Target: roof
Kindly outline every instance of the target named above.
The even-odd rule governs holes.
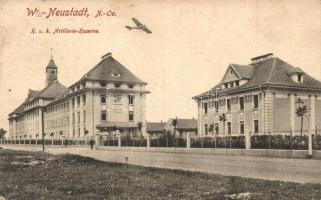
[[[13,109],[15,110],[8,115],[15,114],[19,114],[23,112],[24,110],[24,106],[25,102],[24,102],[15,109]]]
[[[79,81],[84,80],[98,80],[116,82],[135,83],[142,84],[147,84],[136,76],[120,63],[115,59],[112,57],[111,53],[105,55],[102,59],[96,66],[83,76],[83,78]]]
[[[216,85],[208,91],[202,93],[192,98],[197,98],[211,94],[216,94],[216,87],[218,93],[231,93],[254,88],[256,87],[269,86],[274,87],[272,86],[288,87],[296,89],[312,89],[321,90],[321,82],[306,74],[304,76],[303,83],[294,82],[289,73],[290,72],[305,73],[300,69],[294,67],[282,60],[276,57],[272,57],[259,62],[247,65],[241,65],[231,64],[239,74],[244,77],[249,77],[248,82],[243,85],[237,87],[229,88],[222,89],[222,84],[221,82]]]
[[[54,98],[64,93],[67,88],[56,80],[57,81],[54,81],[48,86],[39,92],[37,94],[34,98]]]
[[[255,68],[251,65],[246,66],[237,64],[230,64],[234,69],[238,75],[242,78],[249,79],[252,77],[253,77],[253,75]]]
[[[294,68],[289,69],[287,73],[289,74],[287,75],[300,74],[305,74],[305,72],[301,69],[298,67]]]
[[[137,123],[133,122],[104,122],[96,126],[98,128],[111,128],[115,126],[118,128],[135,128],[135,127],[137,128],[138,127]]]
[[[178,117],[177,122],[176,129],[197,129],[197,120],[195,119],[179,119]]]
[[[57,69],[57,67],[53,59],[51,58],[47,66],[47,68],[53,68]]]
[[[27,98],[28,100],[32,99],[37,96],[40,92],[39,90],[35,90],[29,89]]]
[[[146,129],[147,132],[162,132],[164,129],[165,123],[163,122],[147,122]]]

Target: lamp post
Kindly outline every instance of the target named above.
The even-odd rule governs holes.
[[[224,143],[225,149],[226,147],[226,141],[225,132],[225,128],[226,116],[223,112],[219,117],[219,121],[222,121],[223,123],[223,129]]]
[[[303,125],[303,118],[305,114],[306,112],[307,114],[307,106],[303,104],[305,103],[299,98],[298,99],[296,102],[296,112],[297,116],[301,117],[301,127],[300,131],[301,137],[302,139]]]

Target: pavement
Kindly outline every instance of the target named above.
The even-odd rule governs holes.
[[[135,151],[91,150],[88,146],[84,147],[72,147],[62,148],[46,146],[46,151],[53,154],[63,154],[68,153],[91,157],[98,160],[110,162],[125,163],[127,158],[129,164],[151,167],[175,169],[225,175],[270,180],[275,180],[300,183],[317,183],[321,184],[321,160],[298,159],[282,158],[259,157],[251,156],[236,156],[201,154],[154,152]],[[15,150],[42,151],[41,146],[15,145],[2,145],[3,148]]]

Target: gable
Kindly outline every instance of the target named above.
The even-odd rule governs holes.
[[[223,78],[222,82],[229,82],[239,80],[240,78],[235,71],[230,65],[226,73],[225,74],[224,78]]]

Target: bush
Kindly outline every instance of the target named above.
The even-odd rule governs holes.
[[[243,136],[226,136],[224,137],[216,137],[216,148],[230,148],[230,143],[231,145],[231,148],[245,148],[245,137]],[[215,138],[207,137],[203,138],[195,138],[191,140],[191,147],[194,148],[215,148]],[[231,143],[230,142],[231,139]]]
[[[301,137],[301,136],[296,135],[291,137],[291,135],[254,135],[256,136],[251,136],[251,148],[256,149],[293,149],[300,150],[307,149],[308,147],[308,136],[305,135]]]

